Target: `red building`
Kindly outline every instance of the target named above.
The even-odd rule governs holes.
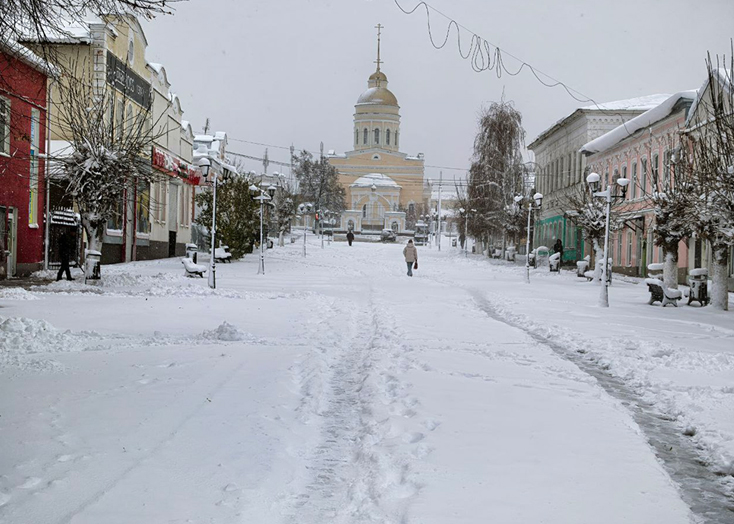
[[[46,114],[47,88],[49,71],[46,63],[25,49],[0,41],[0,278],[26,275],[43,267],[44,256],[45,162],[47,118]]]

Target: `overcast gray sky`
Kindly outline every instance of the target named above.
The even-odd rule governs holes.
[[[177,4],[175,13],[144,24],[149,44],[147,60],[164,64],[173,89],[181,98],[185,116],[199,133],[207,116],[215,130],[225,131],[234,139],[318,150],[320,142],[340,153],[351,149],[353,106],[375,67],[376,24],[383,24],[382,67],[401,106],[401,149],[408,154],[425,153],[427,166],[468,167],[479,108],[503,96],[514,102],[523,115],[528,144],[545,129],[580,106],[560,88],[544,88],[529,72],[497,79],[495,72],[476,73],[458,54],[454,37],[444,50],[434,50],[429,41],[424,10],[405,16],[391,0],[191,0]],[[430,4],[501,48],[600,102],[698,88],[704,79],[706,52],[730,54],[730,40],[734,35],[734,0],[431,0]],[[261,157],[265,147],[231,140],[230,150]],[[432,14],[434,33],[439,39],[445,32],[448,21]],[[270,148],[270,158],[287,161],[288,152]],[[404,7],[413,8],[417,0],[399,0]],[[438,168],[427,167],[427,176],[438,176]],[[505,56],[506,67],[513,69],[519,65]],[[461,171],[444,170],[445,176],[463,175]]]

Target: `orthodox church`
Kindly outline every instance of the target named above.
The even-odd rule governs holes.
[[[386,227],[401,233],[406,230],[406,214],[413,215],[417,209],[423,209],[431,195],[424,180],[424,156],[421,152],[412,157],[400,151],[400,107],[396,97],[388,88],[388,77],[381,71],[380,48],[380,33],[382,26],[378,25],[377,70],[369,77],[367,89],[359,97],[355,106],[353,129],[353,150],[340,155],[329,152],[328,161],[338,170],[340,182],[345,187],[347,210],[342,213],[342,227],[357,232],[378,231]]]

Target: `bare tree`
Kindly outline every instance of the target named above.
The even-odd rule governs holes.
[[[717,57],[715,66],[709,55],[706,62],[708,79],[705,90],[699,96],[698,105],[686,131],[686,140],[683,148],[685,168],[689,170],[696,197],[690,209],[689,217],[699,237],[709,241],[712,250],[713,284],[710,303],[717,309],[728,310],[728,274],[729,251],[734,243],[734,56],[729,62],[728,68],[721,65],[727,61]]]
[[[151,169],[150,160],[151,147],[156,137],[154,130],[157,126],[151,120],[150,107],[142,108],[137,112],[125,113],[126,98],[108,87],[94,87],[80,78],[69,78],[64,88],[59,90],[59,96],[57,124],[70,146],[67,150],[50,159],[58,166],[56,175],[65,187],[66,194],[72,198],[81,216],[82,224],[87,234],[89,250],[101,251],[103,234],[108,221],[118,213],[123,202],[130,201],[139,189],[158,179],[160,175]]]
[[[561,199],[560,204],[565,211],[565,216],[582,229],[585,240],[592,245],[595,261],[603,260],[604,254],[604,240],[606,228],[606,200],[592,196],[589,188],[580,186],[565,194]],[[610,231],[618,230],[620,222],[617,210],[621,204],[618,200],[613,200],[610,215]],[[595,281],[601,281],[601,272],[596,264],[594,276]]]
[[[474,142],[474,152],[468,180],[467,200],[477,211],[476,219],[470,222],[473,236],[484,241],[502,235],[503,247],[506,243],[507,234],[517,235],[514,227],[516,215],[513,211],[514,197],[523,193],[524,171],[521,153],[524,142],[525,132],[522,126],[522,116],[512,103],[504,101],[494,102],[488,107],[482,110],[479,120],[479,130]]]
[[[299,198],[304,201],[313,203],[317,209],[335,212],[342,212],[345,208],[345,190],[339,182],[337,169],[328,163],[326,159],[321,159],[314,161],[312,154],[304,150],[297,156],[293,156],[294,173],[299,183]]]
[[[122,15],[129,14],[149,19],[158,15],[171,13],[171,4],[181,0],[5,0],[0,2],[0,35],[9,41],[28,40],[43,42],[56,39],[67,34],[70,25],[81,22],[89,12],[98,15]]]
[[[284,239],[285,235],[290,229],[292,221],[296,214],[296,196],[294,189],[287,184],[278,188],[274,198],[274,203],[275,219],[277,224],[278,234],[278,246],[284,247]]]

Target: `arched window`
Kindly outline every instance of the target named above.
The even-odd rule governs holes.
[[[355,129],[355,145],[358,145],[359,141],[359,133],[358,129]]]
[[[366,145],[368,140],[368,129],[366,128],[364,128],[363,133],[363,144]]]
[[[374,144],[379,144],[380,142],[380,130],[379,128],[375,128],[374,131]]]
[[[386,145],[390,145],[391,131],[392,130],[388,129],[386,131]]]
[[[367,204],[364,204],[362,210],[362,218],[366,218],[367,216]]]

